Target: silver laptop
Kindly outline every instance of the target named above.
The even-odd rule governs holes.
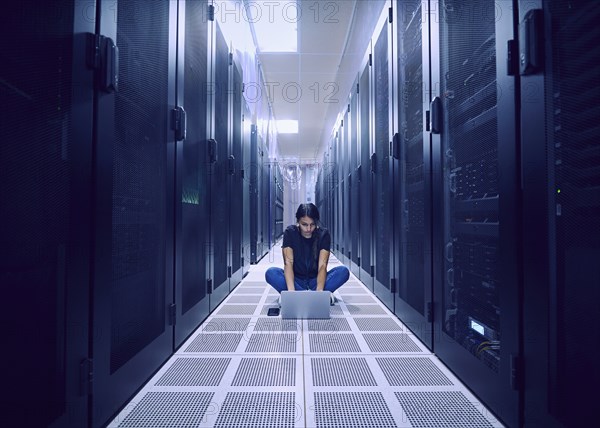
[[[330,291],[281,291],[281,317],[284,319],[330,319]]]

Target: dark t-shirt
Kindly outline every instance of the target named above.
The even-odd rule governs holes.
[[[288,247],[292,248],[294,256],[294,275],[299,279],[317,278],[318,268],[318,256],[322,248],[330,252],[331,241],[330,232],[326,229],[318,228],[310,239],[304,238],[296,225],[289,225],[284,232],[282,248]],[[313,254],[313,244],[318,235],[319,236],[317,245],[316,258]]]

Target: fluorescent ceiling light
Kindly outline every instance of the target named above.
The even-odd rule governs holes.
[[[283,134],[297,134],[298,132],[298,121],[296,120],[276,120],[277,124],[276,126],[278,133]]]
[[[246,2],[244,6],[246,18],[253,26],[258,46],[259,52],[297,52],[297,25],[301,15],[299,8],[296,1],[286,1],[280,2],[261,0]]]

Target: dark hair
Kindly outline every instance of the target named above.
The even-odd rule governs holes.
[[[306,216],[314,220],[316,226],[317,226],[314,232],[313,251],[313,257],[311,265],[317,269],[318,269],[318,256],[317,252],[318,246],[321,236],[321,231],[319,227],[320,221],[320,217],[319,212],[316,206],[312,203],[305,204],[300,204],[296,212],[296,217],[297,221]]]
[[[296,212],[296,218],[298,222],[302,217],[307,216],[314,220],[316,225],[318,225],[320,218],[319,212],[316,206],[312,203],[305,204],[300,204]]]

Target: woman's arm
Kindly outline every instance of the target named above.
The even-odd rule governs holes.
[[[284,275],[288,291],[295,291],[294,278],[294,273],[293,266],[294,258],[293,249],[290,247],[283,247],[282,250],[284,262]]]
[[[329,251],[322,249],[319,254],[318,265],[317,282],[316,291],[323,291],[325,284],[327,273],[327,266],[330,253]]]

